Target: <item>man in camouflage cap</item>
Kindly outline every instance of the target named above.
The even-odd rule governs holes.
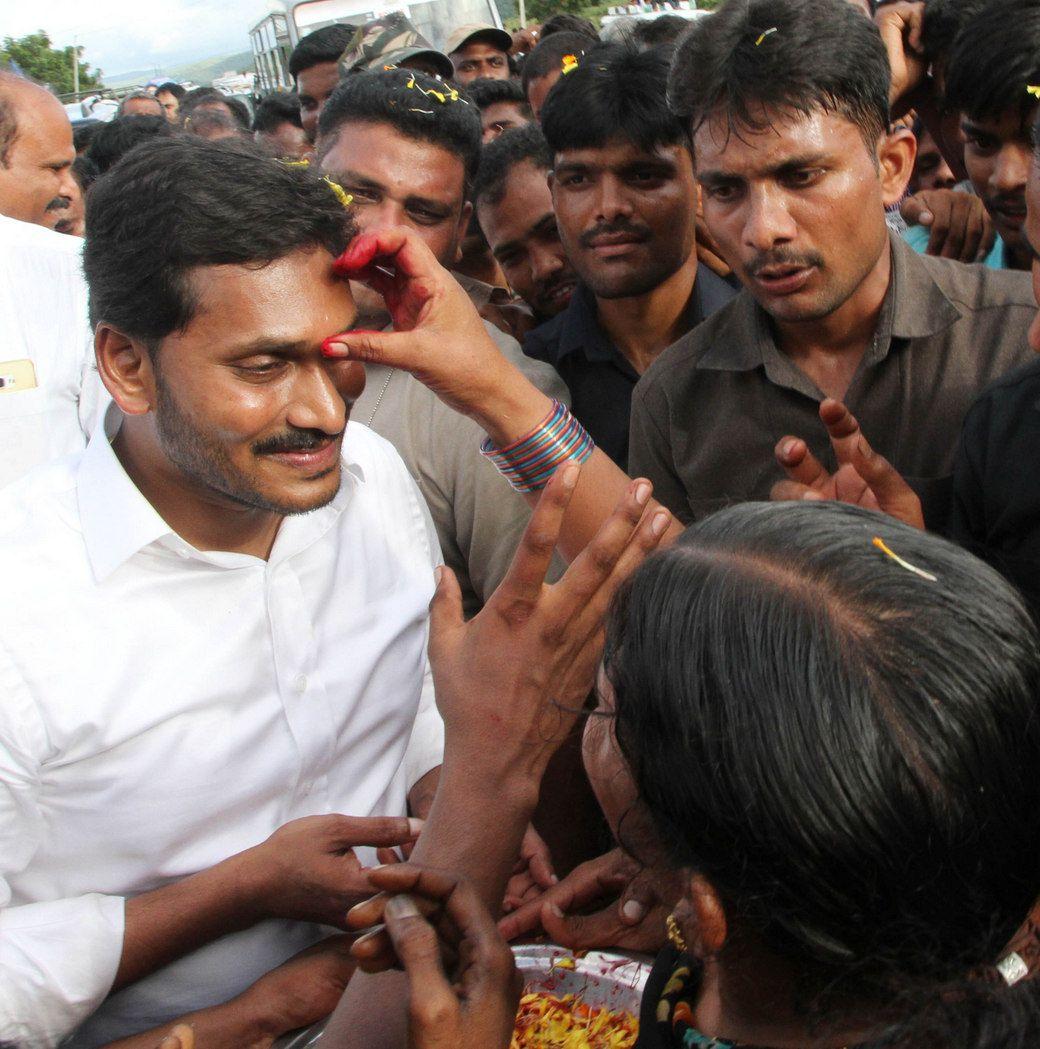
[[[385,67],[402,67],[416,69],[444,79],[450,78],[454,72],[453,64],[447,56],[433,48],[402,13],[394,12],[359,27],[340,60],[341,76],[366,71],[378,71]]]

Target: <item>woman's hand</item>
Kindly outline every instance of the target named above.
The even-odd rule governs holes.
[[[368,972],[380,972],[392,965],[405,969],[409,982],[409,1047],[422,1049],[508,1049],[522,986],[511,952],[479,897],[466,881],[450,873],[404,864],[369,870],[369,883],[382,894],[353,909],[350,922],[365,925],[381,919],[384,927],[368,938],[381,937],[383,951],[358,955],[359,965]]]

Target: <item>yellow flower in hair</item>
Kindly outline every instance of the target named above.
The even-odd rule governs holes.
[[[1029,85],[1026,89],[1028,94],[1040,100],[1040,85]]]
[[[324,180],[332,190],[338,201],[346,208],[351,206],[354,198],[349,194],[337,183],[325,175]]]
[[[572,72],[578,67],[578,59],[576,55],[572,54],[563,55],[562,62],[562,74],[566,75]]]

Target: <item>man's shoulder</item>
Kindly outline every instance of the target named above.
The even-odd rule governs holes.
[[[1022,413],[1040,405],[1040,359],[1036,359],[1011,371],[992,382],[978,395],[969,412],[969,419],[977,419],[983,415],[1018,416]]]
[[[747,338],[748,311],[755,308],[753,299],[747,289],[743,289],[726,303],[664,350],[642,376],[635,390],[643,397],[651,389],[672,390],[692,376],[701,360],[712,348],[732,343],[735,338]]]
[[[1031,274],[1021,271],[991,268],[982,263],[966,263],[914,252],[907,254],[911,265],[920,266],[940,288],[949,300],[969,313],[981,310],[1023,307],[1031,314],[1037,310]]]
[[[0,214],[0,247],[73,258],[77,260],[81,257],[84,243],[82,238],[60,233],[34,223],[23,222]]]

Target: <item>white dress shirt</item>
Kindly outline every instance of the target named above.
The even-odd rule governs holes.
[[[123,899],[183,878],[260,842],[289,820],[312,814],[402,815],[410,786],[442,762],[443,734],[426,661],[427,613],[439,551],[429,513],[392,446],[359,424],[349,423],[344,443],[343,484],[335,500],[324,509],[284,519],[269,559],[197,550],[173,532],[126,475],[109,443],[122,418],[113,405],[84,452],[39,469],[0,492],[0,1039],[24,1048],[51,1046],[81,1023],[69,1045],[95,1046],[201,1007],[225,1001],[328,930],[300,923],[273,920],[221,939],[103,1001],[118,968],[123,932]]]
[[[87,289],[82,270],[82,239],[0,215],[0,387],[13,362],[32,361],[37,384],[30,388],[0,388],[0,488],[21,476],[34,467],[84,448],[102,399],[107,399],[97,373],[87,306]]]

